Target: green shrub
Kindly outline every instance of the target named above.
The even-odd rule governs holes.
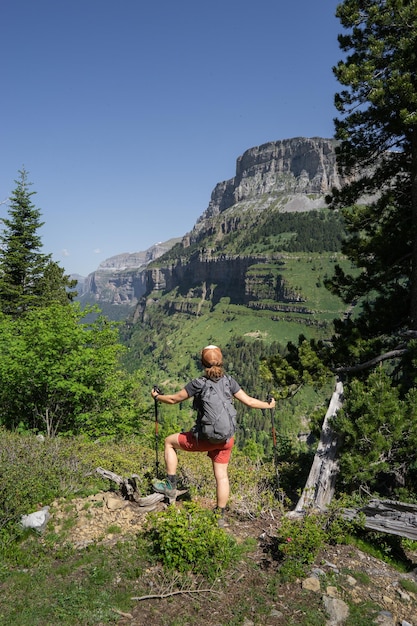
[[[175,570],[181,573],[191,571],[196,574],[200,574],[210,580],[214,580],[218,576],[241,556],[242,551],[233,537],[217,526],[217,517],[210,511],[203,509],[194,503],[184,503],[183,507],[179,508],[172,506],[160,513],[150,515],[147,525],[145,535],[151,542],[151,553],[160,561],[166,569]]]
[[[283,561],[280,570],[281,580],[290,581],[296,578],[305,576],[307,566],[313,563],[318,553],[325,543],[326,537],[326,533],[324,527],[324,519],[319,515],[309,514],[300,519],[283,518],[282,523],[277,533],[278,543],[278,549]]]
[[[327,534],[327,542],[333,545],[339,544],[346,545],[353,543],[356,535],[365,528],[366,517],[360,512],[354,519],[349,520],[344,517],[344,509],[355,508],[360,508],[364,504],[359,498],[343,495],[337,499],[334,499],[330,505],[328,511],[328,519],[326,528]]]
[[[399,582],[401,587],[406,591],[411,592],[415,594],[417,594],[417,584],[413,581],[409,579],[402,578]]]

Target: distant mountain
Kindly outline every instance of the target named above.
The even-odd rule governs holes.
[[[71,274],[70,277],[71,280],[76,280],[77,282],[77,287],[76,289],[79,297],[83,295],[85,290],[86,277],[82,276],[78,274]]]
[[[100,304],[121,305],[134,306],[146,290],[146,285],[143,271],[148,264],[164,254],[180,241],[180,238],[173,238],[166,242],[159,242],[144,251],[132,253],[122,253],[109,258],[102,262],[96,270],[85,278],[81,277],[77,286],[79,299]]]
[[[207,269],[207,278],[218,282],[226,279],[235,288],[242,282],[236,280],[235,272],[243,275],[249,265],[253,265],[253,254],[248,254],[250,234],[255,232],[264,221],[264,232],[268,222],[285,213],[305,213],[326,207],[325,197],[333,187],[339,188],[343,182],[336,166],[335,141],[330,138],[298,138],[271,142],[249,149],[237,159],[235,177],[217,184],[212,193],[208,207],[197,220],[193,229],[182,237],[157,244],[143,252],[117,255],[101,263],[98,269],[86,278],[83,290],[84,297],[99,303],[134,306],[139,303],[142,297],[154,290],[172,289],[184,274],[188,275],[187,282],[204,280],[204,273]],[[190,264],[186,260],[197,248],[201,248],[198,257]],[[229,256],[227,270],[219,262],[218,255]]]

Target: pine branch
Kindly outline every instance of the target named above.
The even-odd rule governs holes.
[[[371,368],[372,367],[383,361],[400,357],[407,353],[408,349],[404,348],[390,351],[386,353],[380,355],[366,362],[358,364],[353,366],[347,367],[340,367],[333,370],[336,374],[340,374],[356,372]]]

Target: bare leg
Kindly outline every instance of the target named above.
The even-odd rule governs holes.
[[[216,482],[217,494],[217,506],[223,510],[226,506],[229,498],[230,490],[228,474],[228,464],[223,463],[219,463],[213,462],[213,469]]]
[[[164,456],[166,467],[166,471],[168,475],[176,475],[178,460],[176,452],[176,449],[179,449],[178,438],[178,434],[172,434],[165,439]]]

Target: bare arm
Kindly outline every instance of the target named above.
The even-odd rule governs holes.
[[[271,397],[271,401],[269,403],[252,397],[247,394],[241,389],[236,393],[235,392],[234,397],[247,406],[251,408],[266,409],[270,409],[275,408],[275,399]]]
[[[154,399],[157,398],[157,400],[163,403],[170,404],[176,404],[185,400],[189,398],[189,396],[186,390],[184,388],[178,392],[174,394],[168,394],[166,395],[158,393],[154,390],[152,390],[151,394]]]

